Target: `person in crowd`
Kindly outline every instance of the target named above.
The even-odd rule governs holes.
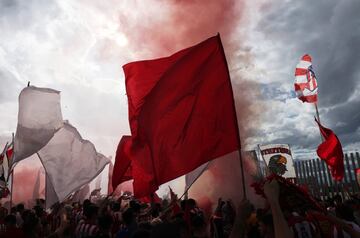
[[[122,223],[121,203],[122,202],[117,201],[114,201],[111,205],[111,211],[113,219],[112,231],[112,235],[115,235],[120,228],[120,226]]]
[[[136,214],[137,214],[131,206],[127,209],[126,209],[122,215],[123,224],[122,225],[119,230],[119,231],[116,236],[116,238],[130,238],[137,229],[138,223],[137,225]]]
[[[75,231],[76,238],[87,238],[95,235],[98,231],[97,219],[98,215],[98,207],[94,204],[89,204],[85,206],[83,211],[85,218],[79,221]]]
[[[24,210],[23,215],[22,213],[23,224],[22,228],[26,238],[40,238],[41,236],[41,225],[39,220],[34,211],[30,210]]]
[[[23,220],[22,215],[24,211],[24,204],[21,203],[17,205],[16,208],[16,222],[18,227],[21,227],[23,223]]]
[[[98,219],[98,225],[99,229],[97,233],[94,236],[94,237],[99,238],[112,238],[112,232],[113,218],[110,214],[103,214],[105,215],[101,215]]]
[[[360,229],[355,214],[360,211],[359,206],[360,202],[354,196],[349,200],[345,200],[341,197],[337,196],[333,199],[321,203],[325,208],[315,211],[280,205],[280,187],[284,186],[275,179],[264,183],[263,190],[267,206],[256,210],[249,200],[243,200],[236,209],[229,199],[219,199],[217,205],[212,214],[204,213],[194,199],[185,199],[180,202],[181,206],[174,206],[178,203],[162,202],[158,204],[140,202],[131,197],[122,204],[113,197],[95,199],[96,205],[89,200],[85,200],[82,204],[78,203],[65,202],[57,204],[50,210],[45,210],[42,205],[38,204],[31,209],[25,209],[24,204],[19,204],[11,209],[11,214],[7,215],[0,210],[0,237],[39,238],[150,238],[154,237],[195,238],[311,238],[323,237],[336,238],[360,237]]]
[[[24,232],[19,228],[16,225],[16,217],[14,214],[10,214],[5,217],[4,222],[5,226],[5,230],[1,233],[0,232],[0,237],[5,238],[11,238],[15,237],[20,238],[24,238],[25,236]]]
[[[5,217],[6,217],[8,212],[6,208],[2,207],[2,205],[0,202],[0,234],[5,231],[6,226],[5,223]]]
[[[348,205],[346,204],[338,204],[338,206],[336,208],[336,216],[340,219],[342,219],[342,222],[347,224],[349,226],[355,231],[360,232],[360,228],[358,224],[356,224],[356,221],[353,212],[352,208]],[[337,237],[338,237],[338,233],[342,232],[342,237],[346,238],[351,237],[350,234],[349,234],[338,226],[334,226],[334,236]]]

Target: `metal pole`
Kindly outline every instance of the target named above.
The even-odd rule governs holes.
[[[316,114],[318,122],[321,124],[319,113],[317,103],[315,103]]]
[[[314,103],[316,111],[316,118],[319,124],[321,125],[321,124],[318,108],[317,103]],[[323,136],[321,133],[321,129],[320,131],[321,141],[323,142],[325,138]]]
[[[238,151],[239,153],[239,157],[241,170],[242,184],[244,199],[248,199],[247,198],[245,183],[245,178],[244,173],[243,162],[242,155],[240,147],[241,148],[240,146]]]

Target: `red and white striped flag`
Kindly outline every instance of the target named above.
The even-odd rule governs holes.
[[[294,82],[295,90],[297,96],[301,101],[311,103],[316,103],[317,101],[317,93],[318,89],[316,77],[314,72],[312,68],[312,59],[310,55],[306,54],[301,58],[301,59],[297,66],[296,65],[295,74],[295,84]]]

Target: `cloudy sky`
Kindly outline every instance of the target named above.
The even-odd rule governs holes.
[[[320,115],[322,122],[336,132],[347,151],[358,150],[360,143],[360,41],[360,0],[304,0],[244,1],[226,0],[222,1],[156,0],[139,1],[129,0],[111,0],[105,1],[87,0],[1,0],[0,5],[0,108],[1,112],[0,137],[1,146],[11,138],[11,133],[16,131],[18,105],[17,97],[29,80],[33,86],[60,89],[63,116],[79,130],[83,137],[93,142],[98,150],[108,156],[113,156],[120,137],[130,132],[127,119],[127,103],[122,65],[131,61],[161,57],[197,43],[220,32],[227,56],[231,73],[243,143],[246,149],[255,148],[257,144],[274,143],[290,143],[296,158],[308,158],[313,156],[320,139],[314,120],[314,107],[296,100],[293,88],[295,66],[303,54],[308,53],[313,56],[313,66],[318,78]]]

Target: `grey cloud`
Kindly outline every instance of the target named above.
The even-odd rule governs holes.
[[[20,83],[19,83],[14,75],[6,69],[0,66],[0,81],[1,85],[0,90],[0,103],[9,102],[7,101],[12,101],[17,98],[18,92],[20,91],[21,87]]]
[[[307,0],[303,1],[277,1],[277,4],[272,4],[270,8],[266,7],[262,11],[263,17],[256,28],[263,33],[269,41],[279,42],[283,47],[279,50],[285,65],[293,64],[294,66],[303,54],[308,53],[313,56],[313,62],[319,85],[319,96],[320,112],[324,120],[325,125],[334,130],[338,135],[344,144],[360,141],[359,135],[355,133],[360,126],[360,101],[353,98],[360,98],[359,91],[355,91],[360,84],[360,19],[358,15],[360,11],[360,1],[354,0],[344,1],[326,0],[316,1]],[[302,131],[296,131],[289,125],[285,125],[283,129],[292,131],[299,138],[280,138],[273,142],[293,141],[300,149],[309,146],[314,147],[313,143],[318,143],[316,137],[308,138]]]
[[[263,31],[270,40],[275,40],[280,41],[284,44],[283,52],[290,51],[294,52],[294,59],[298,59],[303,53],[310,53],[313,57],[314,64],[320,86],[319,90],[321,103],[326,106],[332,105],[346,101],[352,94],[359,78],[360,50],[360,18],[357,17],[360,10],[360,2],[355,0],[351,1],[297,1],[285,2],[279,5],[273,7],[269,13],[264,12],[265,16],[258,26]]]
[[[28,0],[24,1],[20,0],[2,0],[0,3],[0,23],[4,29],[9,28],[19,31],[19,30],[28,29],[29,27],[36,26],[37,23],[41,21],[45,21],[56,17],[59,11],[56,1],[38,0]]]

